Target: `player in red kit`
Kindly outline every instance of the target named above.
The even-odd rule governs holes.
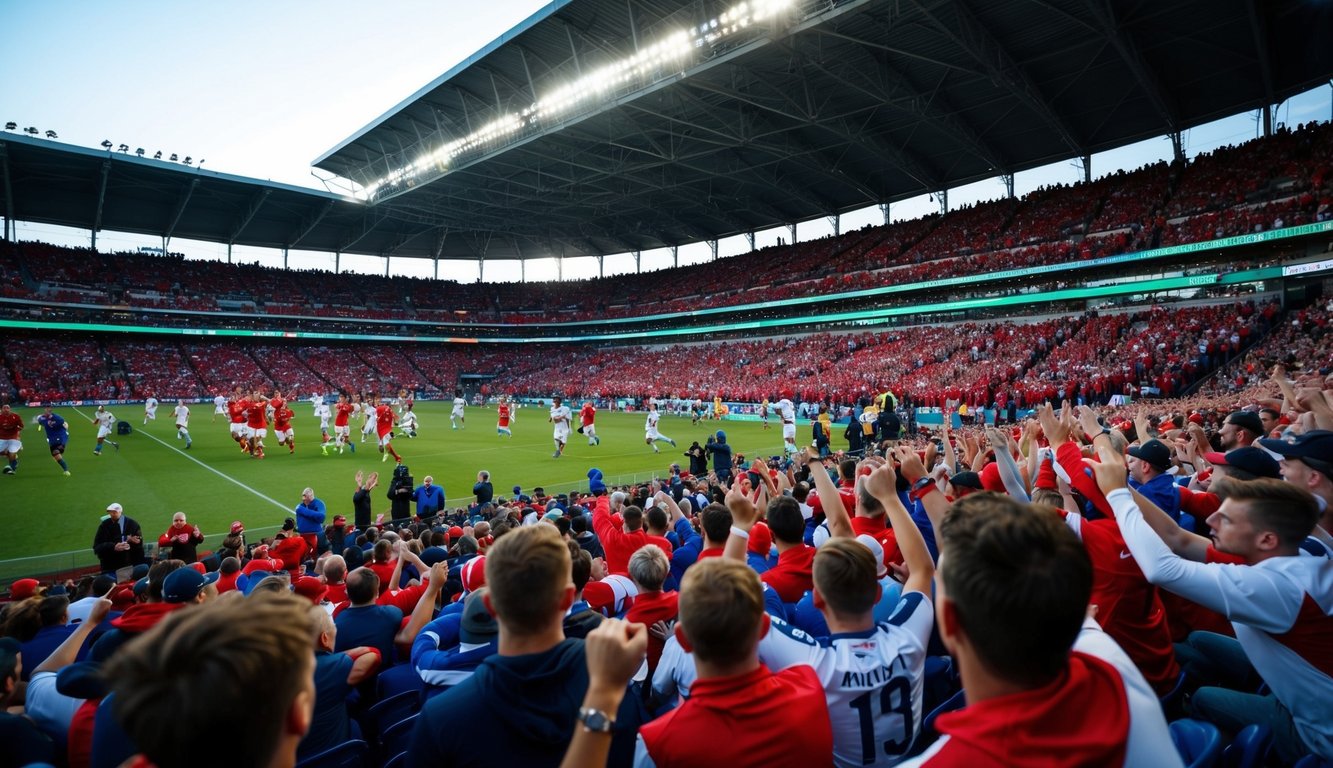
[[[497,435],[512,437],[512,431],[510,426],[513,419],[512,407],[507,398],[502,396],[498,403]]]
[[[391,444],[393,428],[397,418],[392,407],[380,401],[379,397],[374,397],[374,417],[376,421],[376,427],[380,449],[383,454],[382,461],[386,461],[391,454],[397,463],[402,464],[402,458],[394,449]]]
[[[241,448],[242,452],[249,452],[249,443],[246,432],[246,405],[247,401],[240,392],[241,388],[237,387],[232,398],[227,404],[230,423],[230,432],[232,439],[236,441]]]
[[[268,402],[259,390],[256,390],[252,398],[246,402],[247,435],[249,439],[250,456],[258,458],[264,458],[264,439],[267,435],[267,410]]]
[[[294,436],[291,423],[294,413],[284,402],[279,399],[278,404],[274,408],[274,431],[279,445],[286,444],[289,449],[289,455],[294,453]]]
[[[352,452],[355,453],[355,444],[350,442],[350,418],[357,408],[352,403],[348,402],[346,395],[339,395],[338,401],[335,407],[335,444],[339,454],[343,453],[344,445],[350,445]],[[327,444],[322,450],[327,455]]]
[[[579,413],[581,424],[580,431],[588,440],[588,444],[594,446],[600,444],[600,438],[596,435],[594,422],[595,418],[596,410],[591,401],[585,401]]]

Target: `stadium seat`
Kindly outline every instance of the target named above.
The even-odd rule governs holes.
[[[947,656],[928,656],[924,668],[923,701],[922,712],[931,712],[942,703],[957,692],[958,685],[951,657]]]
[[[1170,723],[1169,727],[1172,739],[1187,768],[1210,768],[1217,766],[1222,754],[1222,745],[1221,734],[1213,724],[1193,719],[1182,719]]]
[[[389,727],[409,717],[419,710],[421,699],[419,691],[405,691],[381,700],[370,708],[359,718],[367,741],[379,744],[381,735]]]
[[[1316,755],[1307,755],[1296,762],[1292,768],[1333,768],[1333,761],[1326,760]]]
[[[405,751],[394,756],[383,764],[383,768],[399,768],[406,764],[407,752]]]
[[[1273,735],[1270,727],[1262,724],[1252,724],[1242,729],[1224,750],[1221,764],[1226,768],[1260,768],[1265,762],[1273,743]]]
[[[411,740],[412,732],[419,714],[415,713],[410,716],[388,727],[381,735],[381,747],[380,754],[385,755],[396,755],[407,750]]]
[[[915,743],[914,743],[907,756],[915,756],[924,751],[937,739],[939,735],[934,726],[938,716],[961,709],[966,705],[965,691],[960,690],[927,714],[924,719]]]
[[[1159,701],[1164,712],[1165,712],[1169,718],[1172,714],[1172,709],[1180,700],[1186,680],[1185,672],[1182,669],[1178,677],[1171,690],[1159,697]]]
[[[369,751],[369,744],[363,740],[351,740],[301,761],[297,764],[297,768],[365,768]]]
[[[381,671],[377,678],[376,689],[379,701],[383,701],[396,695],[410,691],[415,691],[419,693],[423,690],[424,684],[420,676],[411,664],[400,664]]]

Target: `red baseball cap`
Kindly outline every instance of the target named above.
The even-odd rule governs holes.
[[[12,600],[23,600],[34,596],[40,586],[40,582],[32,578],[23,578],[12,583],[10,590],[10,596]]]
[[[293,585],[293,592],[298,595],[305,598],[310,599],[313,604],[318,605],[322,600],[328,590],[328,586],[316,577],[308,576],[304,576],[297,579]]]
[[[485,585],[485,555],[474,558],[465,563],[460,570],[460,576],[466,591],[471,592]]]
[[[233,534],[237,534],[241,533],[245,530],[242,521],[234,521],[230,527],[230,532]]]

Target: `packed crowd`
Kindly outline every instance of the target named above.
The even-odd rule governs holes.
[[[1105,403],[1114,395],[1173,397],[1240,355],[1279,320],[1278,304],[1246,302],[1197,306],[1151,306],[1118,313],[1089,313],[1028,322],[1004,321],[909,327],[884,331],[747,340],[669,348],[553,345],[540,355],[508,347],[250,345],[224,342],[171,343],[158,341],[54,342],[46,337],[13,338],[0,353],[0,368],[9,368],[20,399],[32,401],[83,399],[210,399],[240,381],[308,396],[333,392],[394,391],[407,382],[421,395],[447,395],[464,372],[495,376],[480,390],[486,396],[594,398],[666,396],[760,402],[787,388],[797,401],[848,405],[865,394],[891,389],[916,406],[952,409],[961,404],[1000,409],[1067,397]],[[1295,318],[1305,327],[1307,310]]]
[[[339,749],[370,764],[435,765],[958,765],[1183,765],[1229,742],[1273,766],[1333,758],[1333,679],[1325,660],[1333,614],[1333,376],[1323,308],[1311,308],[1238,360],[1244,369],[1299,338],[1284,366],[1248,375],[1236,391],[1115,406],[1038,405],[1034,417],[1006,426],[902,433],[897,423],[865,421],[863,451],[822,457],[812,449],[753,463],[720,449],[643,485],[610,487],[594,467],[568,495],[513,487],[481,470],[467,505],[446,507],[444,489],[402,465],[386,479],[358,474],[345,490],[318,495],[308,487],[273,537],[252,537],[238,519],[212,551],[183,511],[156,537],[133,521],[134,504],[109,503],[92,539],[100,567],[81,580],[54,584],[22,578],[0,609],[0,729],[12,764],[115,765],[135,757],[152,766],[287,764]],[[1082,319],[1120,356],[1184,354],[1210,325],[1239,315],[1208,307],[1142,317]],[[997,347],[1073,333],[1064,319],[1025,328],[969,329],[960,349],[924,366],[957,364]],[[797,350],[772,343],[740,351],[743,366],[802,366]],[[225,750],[198,750],[236,732],[248,735]],[[865,338],[833,337],[820,342],[858,346]]]
[[[1273,136],[1219,149],[1182,164],[1157,163],[1132,172],[1119,172],[1090,183],[1040,189],[1020,199],[1000,199],[914,220],[801,243],[781,245],[713,262],[650,273],[583,281],[495,285],[303,271],[197,261],[135,253],[104,254],[37,243],[0,243],[0,287],[4,296],[65,302],[187,309],[327,317],[526,324],[640,316],[746,304],[913,282],[938,276],[983,274],[999,270],[1055,264],[1324,220],[1333,215],[1330,169],[1333,158],[1333,128],[1322,122],[1279,131]]]

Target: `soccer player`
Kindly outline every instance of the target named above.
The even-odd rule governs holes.
[[[782,423],[782,430],[784,442],[784,453],[789,456],[797,452],[796,440],[795,407],[785,392],[776,404],[776,409]]]
[[[268,401],[264,397],[261,391],[257,389],[248,402],[246,413],[247,424],[246,433],[249,443],[250,453],[252,457],[263,459],[265,457],[263,440],[267,437],[268,428],[267,411]]]
[[[497,409],[498,414],[497,427],[497,435],[512,437],[511,423],[514,419],[511,406],[507,398],[501,396],[498,402]]]
[[[355,443],[350,442],[350,418],[359,408],[359,400],[356,404],[349,402],[346,395],[340,394],[335,408],[336,414],[334,424],[336,445],[339,454],[343,453],[344,444],[349,446],[355,454]],[[327,454],[327,444],[323,450]]]
[[[553,396],[553,401],[548,420],[553,424],[553,437],[556,449],[552,457],[559,458],[566,446],[570,431],[571,413],[570,407],[564,406],[562,396]]]
[[[118,451],[120,446],[118,442],[109,439],[113,431],[116,420],[113,414],[106,410],[104,406],[99,406],[90,422],[98,427],[94,454],[100,456],[104,442],[109,442]]]
[[[465,407],[466,403],[461,389],[455,389],[450,418],[452,428],[456,430],[460,428],[460,424],[465,430]]]
[[[146,425],[149,420],[156,420],[156,411],[160,402],[150,393],[149,397],[145,400],[145,412],[143,424]]]
[[[219,393],[213,398],[214,408],[212,420],[215,424],[217,415],[227,416],[227,398],[223,395]]]
[[[770,401],[766,396],[760,404],[759,413],[762,423],[762,427],[765,431],[770,429],[769,419],[770,407]]]
[[[42,414],[37,419],[38,424],[42,427],[46,435],[52,457],[61,468],[65,476],[70,476],[70,471],[63,457],[63,453],[67,445],[68,439],[68,424],[60,415],[54,413],[51,407],[47,406]]]
[[[246,406],[248,402],[241,392],[241,388],[237,386],[234,391],[232,398],[227,403],[231,437],[240,447],[242,452],[249,453],[249,444],[246,432]]]
[[[402,458],[391,445],[393,428],[397,418],[392,407],[386,403],[381,402],[378,396],[373,398],[374,408],[374,416],[377,429],[378,442],[382,455],[382,462],[387,460],[391,454],[398,465],[402,463]]]
[[[413,402],[410,398],[406,404],[399,421],[399,428],[410,438],[417,437],[418,419],[413,407]]]
[[[323,452],[327,455],[327,443],[331,440],[329,431],[331,416],[331,411],[327,403],[323,402],[322,396],[319,403],[315,407],[315,416],[320,419],[321,444],[323,447]]]
[[[403,387],[399,392],[396,402],[400,417],[412,409],[414,404],[414,395]]]
[[[375,405],[372,401],[376,397],[373,395],[364,395],[360,401],[360,409],[363,419],[363,423],[361,433],[361,442],[365,442],[368,436],[374,436],[377,429],[377,420],[375,412]]]
[[[179,399],[177,405],[173,411],[175,419],[175,425],[178,433],[177,438],[185,440],[185,449],[190,449],[192,445],[192,440],[188,430],[188,425],[190,409],[184,403],[183,399]]]
[[[667,442],[673,447],[677,445],[674,440],[659,433],[658,426],[660,415],[655,402],[650,401],[648,405],[648,410],[646,415],[645,430],[645,443],[651,447],[655,453],[661,453],[655,442]]]
[[[284,401],[278,398],[278,403],[273,412],[274,426],[274,432],[279,445],[285,444],[289,450],[289,455],[294,454],[294,435],[291,421],[294,416],[293,412]]]
[[[0,408],[0,456],[8,458],[8,463],[3,470],[4,474],[15,474],[18,464],[18,454],[22,447],[20,435],[25,425],[19,414],[13,413],[9,404],[5,403]]]
[[[600,445],[600,438],[596,434],[594,421],[595,421],[596,410],[591,401],[585,401],[580,411],[581,428],[580,431],[588,440],[589,445]]]

